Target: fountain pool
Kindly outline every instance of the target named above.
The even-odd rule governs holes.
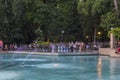
[[[26,60],[25,58],[28,54],[7,54],[3,53],[5,54],[0,54],[0,80],[116,80],[120,79],[120,59],[118,58],[110,58],[106,56],[69,56],[43,56],[36,54],[31,54]],[[20,64],[24,62],[24,64]],[[14,57],[12,56],[14,55]]]

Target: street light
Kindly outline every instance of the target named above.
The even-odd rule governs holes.
[[[101,33],[100,31],[96,34],[98,34],[98,39],[100,42],[100,37]]]
[[[86,36],[87,39],[90,37]]]
[[[113,30],[113,27],[109,28],[112,30]]]
[[[62,42],[63,40],[64,34],[64,30],[61,31],[62,35]]]
[[[101,35],[101,32],[98,32],[98,35]]]
[[[60,31],[63,33],[61,34],[64,34],[64,30]]]
[[[88,41],[89,37],[87,34],[86,39],[87,44],[89,40]]]

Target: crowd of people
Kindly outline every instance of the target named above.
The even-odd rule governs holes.
[[[94,45],[90,43],[86,44],[83,42],[72,42],[64,43],[60,42],[62,43],[51,43],[47,45],[41,45],[37,43],[32,43],[28,45],[24,45],[10,44],[9,45],[5,44],[2,48],[1,46],[2,50],[8,51],[6,50],[10,50],[14,51],[12,50],[23,51],[31,51],[46,52],[53,52],[51,53],[60,52],[76,52],[87,51],[91,51],[89,50],[93,49],[93,47],[97,50],[98,47],[100,47],[100,45]]]
[[[51,52],[76,52],[85,51],[85,44],[82,42],[74,42],[76,43],[72,42],[68,42],[70,43],[55,43],[57,44],[52,43],[50,44],[50,48]],[[86,47],[89,48],[89,46]]]

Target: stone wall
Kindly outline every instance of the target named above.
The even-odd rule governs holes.
[[[115,49],[109,48],[99,48],[99,54],[101,55],[105,55],[110,56],[111,54],[115,54]]]

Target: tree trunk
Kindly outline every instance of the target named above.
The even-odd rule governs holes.
[[[117,0],[114,0],[114,4],[116,12],[116,17],[118,17],[118,4]]]

